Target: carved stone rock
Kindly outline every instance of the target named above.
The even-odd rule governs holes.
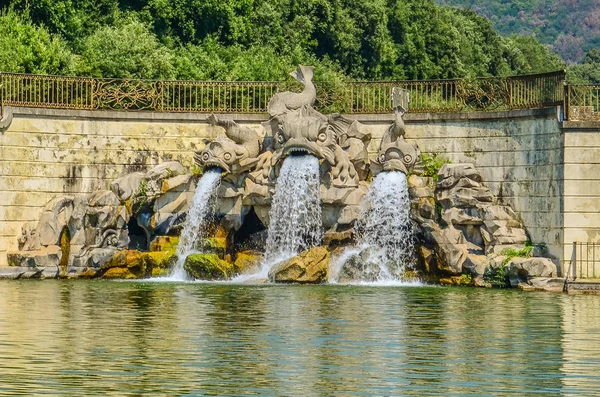
[[[507,272],[511,285],[515,287],[521,282],[525,282],[534,277],[556,277],[557,273],[556,265],[549,258],[513,258],[507,265]]]
[[[325,282],[328,276],[329,259],[330,255],[326,248],[322,247],[316,247],[301,253],[301,254],[274,266],[269,273],[269,280],[278,283],[306,283],[313,284]]]
[[[140,172],[135,172],[122,177],[117,179],[111,183],[110,187],[113,192],[119,200],[124,201],[128,200],[134,196],[139,189],[141,183],[145,176],[145,174]]]

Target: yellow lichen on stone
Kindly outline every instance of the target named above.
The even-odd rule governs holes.
[[[157,268],[164,269],[171,269],[174,264],[176,260],[176,255],[174,250],[167,251],[151,252],[146,252],[141,255],[145,264],[146,268],[151,268],[153,272]]]
[[[234,266],[236,273],[241,274],[249,274],[258,271],[262,259],[262,255],[259,251],[246,250],[237,253],[235,261]]]
[[[227,247],[227,239],[223,237],[209,237],[211,238],[206,238],[202,241],[201,245],[201,251],[204,252],[217,254],[220,258],[224,259]]]
[[[70,251],[70,240],[71,240],[68,228],[66,226],[62,231],[60,235],[60,247],[62,254],[59,266],[63,270],[67,268]]]
[[[462,275],[460,276],[454,276],[442,278],[439,279],[439,283],[443,285],[449,285],[460,286],[471,285],[472,283],[471,277],[465,276],[466,275]]]
[[[82,279],[88,279],[96,277],[97,273],[98,273],[98,269],[91,268],[87,268],[87,269],[80,273],[77,277],[77,278]]]
[[[170,269],[158,268],[153,268],[151,272],[151,277],[165,277],[169,276],[171,272]]]
[[[175,250],[179,242],[180,237],[168,236],[157,236],[151,243],[149,248],[151,252]]]
[[[126,209],[128,214],[131,216],[133,213],[133,200],[131,199],[124,201],[124,205]]]
[[[138,276],[130,271],[131,270],[127,268],[116,267],[108,269],[104,274],[103,274],[101,278],[106,279],[133,279],[138,278]]]
[[[329,251],[324,247],[315,247],[301,253],[301,254],[290,259],[282,262],[274,266],[269,273],[269,279],[274,282],[287,283],[321,283],[327,281],[330,256]]]

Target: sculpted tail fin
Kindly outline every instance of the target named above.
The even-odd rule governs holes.
[[[313,81],[312,80],[314,72],[314,67],[310,66],[298,65],[297,69],[294,71],[290,72],[290,75],[295,78],[299,82],[304,84],[307,82]]]

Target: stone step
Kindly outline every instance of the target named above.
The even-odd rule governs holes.
[[[18,266],[2,266],[0,269],[0,279],[40,279],[57,278],[59,273],[59,268],[56,266],[40,267]]]
[[[568,280],[567,285],[566,292],[571,293],[575,293],[579,292],[586,293],[600,293],[600,279],[578,279],[574,280]]]

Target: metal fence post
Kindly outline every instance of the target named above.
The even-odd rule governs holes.
[[[577,242],[573,242],[573,250],[572,259],[573,275],[572,279],[575,280],[577,277]]]

